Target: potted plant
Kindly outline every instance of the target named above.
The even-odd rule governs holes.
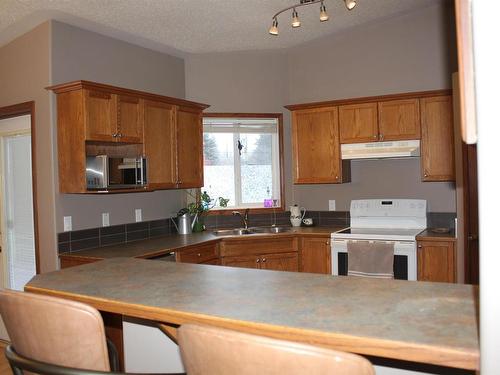
[[[204,230],[203,216],[207,214],[209,210],[216,206],[221,207],[227,207],[229,200],[222,197],[219,197],[213,200],[206,191],[198,191],[194,196],[191,192],[187,191],[188,194],[193,198],[194,198],[194,202],[192,202],[187,205],[187,209],[190,214],[195,217],[195,223],[193,227],[193,232],[200,232]]]

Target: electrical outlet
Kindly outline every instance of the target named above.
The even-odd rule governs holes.
[[[135,209],[135,221],[137,222],[141,222],[142,220],[142,209],[138,208],[140,209]]]
[[[329,211],[335,211],[336,209],[336,201],[334,200],[329,200]]]
[[[102,213],[102,226],[105,227],[109,226],[110,224],[109,213]]]
[[[70,216],[64,216],[64,231],[72,231],[72,217]]]

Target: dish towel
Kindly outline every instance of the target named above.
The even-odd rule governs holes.
[[[394,243],[361,241],[350,241],[347,243],[348,259],[348,276],[368,277],[393,279],[394,277],[393,269],[394,259]]]

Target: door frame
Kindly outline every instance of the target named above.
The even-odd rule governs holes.
[[[32,183],[33,203],[34,236],[35,254],[36,274],[40,274],[40,265],[38,220],[37,184],[36,171],[36,144],[35,109],[35,101],[29,101],[4,107],[0,107],[0,120],[26,115],[30,115],[31,126],[30,124],[31,146]]]

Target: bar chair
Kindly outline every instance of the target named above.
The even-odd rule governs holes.
[[[178,340],[185,369],[189,375],[283,375],[325,374],[346,375],[375,375],[374,368],[368,360],[358,355],[317,347],[310,345],[275,339],[218,328],[188,324],[181,326],[178,330]]]
[[[85,304],[60,298],[4,289],[0,289],[0,313],[12,343],[4,351],[15,375],[22,375],[24,370],[34,373],[52,375],[93,375],[117,373],[118,369],[118,356],[113,344],[106,339],[103,321],[99,312],[94,308]]]

